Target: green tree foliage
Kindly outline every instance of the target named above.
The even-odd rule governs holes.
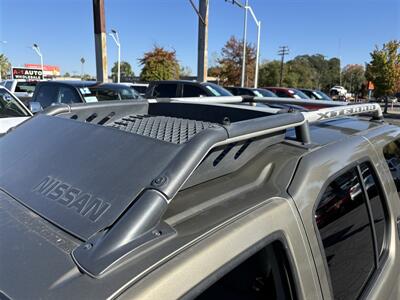
[[[188,66],[182,66],[180,69],[180,76],[187,77],[192,75],[192,71],[190,67]]]
[[[67,72],[62,76],[65,77],[71,77],[70,73],[68,72]]]
[[[4,54],[0,54],[0,60],[1,78],[3,78],[4,79],[9,72],[11,65],[8,59]]]
[[[259,70],[259,86],[262,87],[274,86],[278,86],[279,82],[280,74],[280,61],[275,60],[273,61],[266,61],[261,64]]]
[[[242,57],[243,55],[243,41],[241,41],[232,36],[226,43],[221,52],[221,57],[217,59],[219,71],[220,78],[224,85],[233,85],[237,86],[241,84]],[[246,46],[246,59],[245,82],[245,86],[253,86],[254,82],[256,51],[254,45],[248,44]],[[210,73],[209,76],[213,76]]]
[[[134,76],[134,73],[131,66],[128,62],[124,61],[121,61],[120,68],[121,78],[130,76]],[[118,62],[115,62],[111,70],[111,76],[115,82],[118,76]]]
[[[291,60],[287,61],[284,65],[283,72],[283,85],[287,87],[309,88],[327,90],[334,85],[339,84],[340,70],[340,61],[336,58],[332,58],[328,60],[321,54],[317,54],[313,55],[300,55]],[[276,86],[279,84],[280,70],[280,61],[274,60],[275,61],[265,62],[260,66],[259,77],[259,86]]]
[[[94,81],[95,79],[95,78],[88,74],[85,74],[80,78],[84,81]]]
[[[365,71],[363,66],[355,64],[356,65],[348,65],[343,69],[342,74],[342,81],[344,86],[349,92],[354,93],[358,93],[360,90],[362,86],[365,81]]]
[[[400,85],[400,41],[394,40],[383,45],[382,50],[376,47],[374,51],[370,53],[371,57],[371,62],[367,65],[366,76],[367,80],[372,81],[375,87],[374,96],[382,96],[394,94],[397,90]]]
[[[175,51],[168,51],[162,47],[154,46],[153,50],[145,53],[143,57],[139,61],[143,67],[141,72],[140,77],[142,81],[165,80],[169,80],[178,79],[180,70],[179,64],[177,60]]]

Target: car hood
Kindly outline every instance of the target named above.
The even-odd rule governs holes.
[[[4,192],[0,190],[0,243],[1,247],[0,254],[0,298],[5,295],[12,299],[37,299],[42,298],[56,290],[60,283],[72,277],[81,276],[79,271],[71,258],[70,253],[77,245],[77,242],[49,223],[39,217],[20,204]]]

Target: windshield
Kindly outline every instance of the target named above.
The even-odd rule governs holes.
[[[89,87],[85,88],[79,88],[86,102],[108,101],[113,100],[123,100],[142,99],[142,97],[134,90],[129,87],[122,88],[118,87],[119,88],[99,87]]]
[[[319,97],[319,99],[323,100],[327,100],[332,101],[332,100],[329,96],[324,93],[320,91],[315,91],[315,95],[316,93]]]
[[[259,97],[279,97],[276,94],[270,91],[263,89],[257,89],[253,91],[258,95],[258,94],[262,95]]]
[[[0,118],[15,117],[26,117],[30,116],[23,106],[8,92],[4,89],[0,89]]]
[[[310,99],[307,95],[300,91],[298,90],[290,89],[287,91],[293,95],[294,95],[295,98],[300,99]]]
[[[20,92],[33,93],[36,87],[37,83],[38,82],[17,82],[16,89],[15,87],[15,92]]]
[[[202,83],[202,85],[206,87],[214,96],[232,96],[234,95],[227,90],[218,85],[211,83]]]

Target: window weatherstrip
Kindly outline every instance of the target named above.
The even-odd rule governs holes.
[[[361,184],[361,188],[365,199],[365,203],[367,208],[368,215],[370,222],[371,231],[373,236],[373,240],[375,257],[375,268],[378,269],[379,265],[379,255],[377,241],[376,231],[374,222],[374,218],[372,212],[372,210],[369,197],[364,181],[361,170],[360,165],[357,165],[356,170],[357,168],[357,173],[359,180]],[[368,165],[368,169],[370,170],[372,177],[372,173],[370,168]],[[376,185],[375,179],[374,181],[375,185]]]

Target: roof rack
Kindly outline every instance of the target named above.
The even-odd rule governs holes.
[[[293,98],[275,97],[261,97],[247,96],[243,96],[243,102],[254,103],[262,103],[267,105],[270,104],[292,105],[296,105],[306,107],[304,108],[316,109],[332,107],[346,106],[350,104],[348,102],[334,101],[317,100],[311,99],[297,99]]]
[[[65,105],[61,107],[53,107],[43,113],[102,125],[124,131],[128,131],[152,139],[143,141],[152,141],[154,150],[159,148],[169,141],[167,161],[157,176],[147,179],[147,184],[143,183],[141,190],[130,202],[125,211],[107,227],[90,236],[85,243],[74,250],[72,254],[74,260],[79,267],[93,277],[101,276],[111,269],[116,267],[124,260],[135,254],[144,245],[151,246],[174,235],[175,231],[161,220],[168,206],[180,189],[195,175],[195,171],[203,163],[209,161],[218,163],[228,150],[237,147],[236,156],[250,140],[262,143],[264,149],[268,145],[282,141],[286,129],[295,128],[297,141],[307,144],[311,142],[308,124],[345,116],[372,113],[375,120],[383,120],[382,111],[378,104],[361,104],[327,108],[310,112],[276,113],[241,105],[170,102],[165,103],[152,103],[118,102],[81,105]],[[112,116],[105,121],[101,121],[108,116]]]

